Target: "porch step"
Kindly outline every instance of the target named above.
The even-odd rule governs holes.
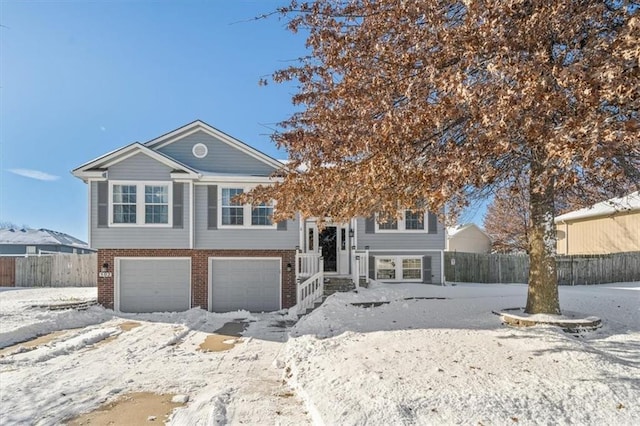
[[[322,303],[326,300],[326,296],[323,296],[323,297],[316,302],[315,302],[313,307],[307,309],[305,312],[298,315],[298,318],[300,318],[304,316],[309,314],[322,305]]]
[[[324,296],[326,297],[334,293],[339,292],[347,292],[352,291],[356,288],[351,278],[325,277],[324,288]]]

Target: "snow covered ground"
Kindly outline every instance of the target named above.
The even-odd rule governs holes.
[[[332,295],[322,306],[290,328],[284,313],[252,314],[245,312],[214,314],[195,309],[182,313],[120,314],[94,306],[85,311],[49,311],[33,305],[95,297],[95,289],[1,289],[0,294],[0,347],[58,330],[70,330],[34,349],[19,348],[0,355],[0,424],[56,424],[129,392],[147,391],[190,395],[190,403],[174,412],[171,424],[456,424],[640,424],[640,282],[597,286],[560,287],[562,309],[602,317],[604,326],[576,337],[549,326],[518,329],[504,327],[491,310],[524,306],[526,285],[462,285],[443,287],[424,285],[383,285],[353,293]],[[226,352],[202,352],[197,348],[209,334],[235,318],[251,321],[240,344]],[[142,325],[129,330],[120,325],[134,320]],[[352,304],[378,302],[370,307]]]

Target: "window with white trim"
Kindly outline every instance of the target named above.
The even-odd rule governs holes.
[[[244,225],[244,209],[243,205],[233,200],[234,197],[243,193],[243,188],[222,188],[221,207],[221,215],[222,225]]]
[[[145,185],[145,223],[150,224],[168,224],[168,213],[169,209],[168,198],[168,186],[149,185]]]
[[[112,182],[110,189],[110,224],[116,226],[168,226],[171,222],[171,211],[170,206],[172,185],[167,182]]]
[[[269,203],[262,203],[257,206],[253,206],[252,211],[252,225],[272,226],[273,224],[272,220],[273,212],[273,203],[271,202]]]
[[[376,215],[376,232],[426,232],[427,226],[426,227],[427,215],[423,212],[412,212],[411,210],[405,209],[400,218],[396,220],[389,220],[384,223],[378,223],[378,218]]]
[[[120,224],[136,224],[137,220],[136,216],[137,200],[136,192],[137,188],[136,185],[118,185],[120,184],[112,186],[112,201],[113,223]]]
[[[258,205],[242,204],[234,200],[235,197],[251,189],[251,187],[246,187],[235,186],[231,187],[223,187],[220,189],[219,210],[219,226],[223,228],[225,227],[244,228],[267,228],[271,229],[276,227],[272,220],[274,210],[274,206],[273,202],[267,203],[262,203]]]
[[[420,256],[375,256],[375,274],[376,280],[387,281],[417,281],[422,282],[422,264],[423,258]]]

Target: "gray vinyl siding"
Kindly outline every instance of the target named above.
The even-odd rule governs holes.
[[[190,218],[189,209],[190,203],[188,186],[184,191],[183,216],[183,228],[134,226],[128,227],[97,227],[98,210],[97,205],[97,182],[91,182],[90,210],[91,230],[91,246],[96,249],[117,248],[189,248],[189,236]],[[108,176],[112,177],[110,168]],[[123,176],[119,179],[129,180]],[[141,180],[152,180],[147,177]]]
[[[288,221],[286,230],[268,229],[253,229],[249,228],[237,229],[208,229],[207,224],[208,209],[207,200],[207,185],[195,185],[195,227],[194,232],[196,249],[294,249],[299,243],[299,225],[297,219]]]
[[[139,153],[135,155],[109,167],[108,172],[108,176],[109,180],[130,180],[151,181],[158,180],[167,181],[171,180],[170,174],[172,169],[143,153]]]
[[[202,131],[198,131],[161,148],[157,150],[186,165],[198,170],[210,172],[242,174],[260,176],[270,176],[275,170],[273,167]],[[192,152],[193,146],[198,143],[201,143],[208,147],[208,154],[202,159],[195,157]]]
[[[375,279],[375,257],[387,256],[394,257],[398,256],[417,257],[423,257],[423,263],[426,256],[431,258],[431,277],[424,276],[424,270],[430,267],[423,265],[423,283],[442,284],[441,275],[441,260],[442,252],[436,251],[427,251],[421,252],[411,251],[403,252],[399,251],[387,252],[381,251],[379,252],[370,252],[369,263],[369,276],[373,279]]]
[[[357,218],[357,237],[358,249],[364,249],[366,245],[372,250],[445,250],[445,234],[443,226],[439,221],[437,225],[437,233],[433,234],[425,232],[397,232],[365,233],[365,218]]]

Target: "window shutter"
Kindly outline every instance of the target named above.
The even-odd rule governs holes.
[[[423,283],[432,283],[432,257],[430,256],[425,256],[424,255],[422,264],[423,272]]]
[[[184,184],[173,182],[173,228],[183,228],[184,224],[183,216],[184,196]]]
[[[207,186],[208,196],[208,208],[207,217],[208,229],[217,229],[217,216],[218,186],[216,185]]]
[[[433,213],[429,212],[428,215],[428,233],[431,234],[437,234],[437,216]]]
[[[375,216],[371,216],[367,218],[365,218],[365,233],[367,234],[371,234],[375,233]]]
[[[280,231],[286,231],[287,229],[287,222],[288,221],[284,220],[277,223],[277,230]]]
[[[108,227],[108,210],[109,206],[108,193],[108,182],[102,181],[97,183],[97,192],[98,190],[97,199],[97,212],[98,220],[97,227]]]

